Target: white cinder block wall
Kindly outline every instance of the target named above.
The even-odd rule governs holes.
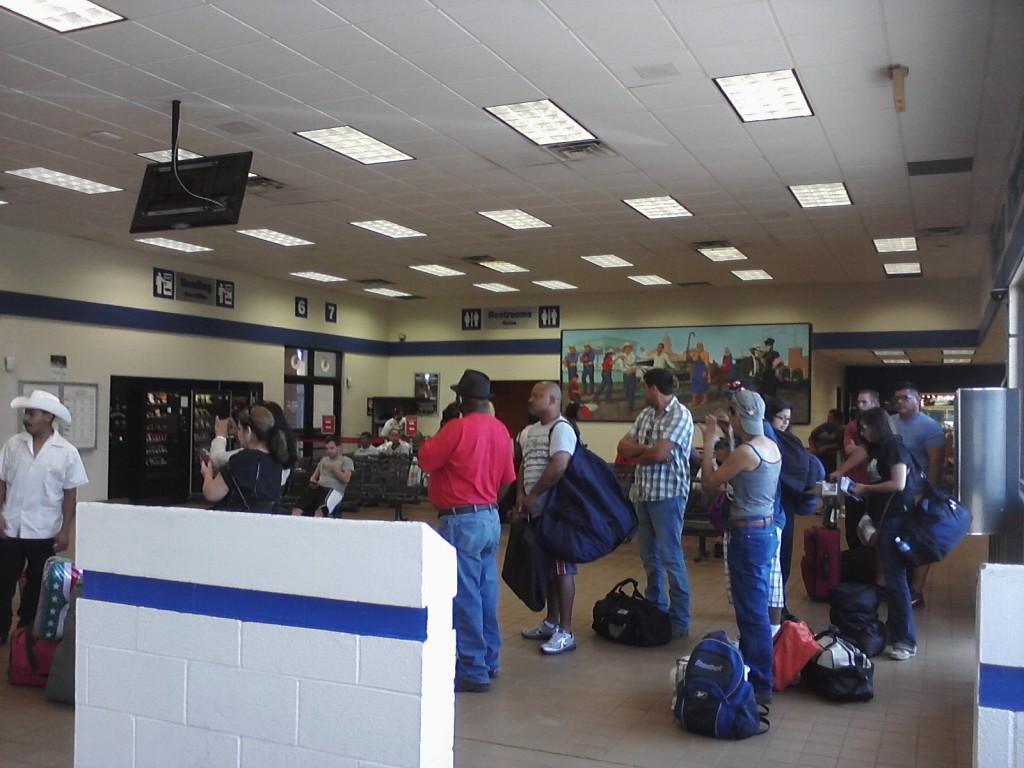
[[[1024,634],[1024,565],[982,564],[978,592],[979,617],[978,621],[979,671],[976,687],[975,742],[974,765],[978,768],[1017,768],[1024,765],[1024,644],[1020,641]]]
[[[83,599],[78,602],[75,747],[75,768],[283,768],[449,767],[453,765],[455,640],[451,614],[457,579],[454,552],[427,524],[406,522],[346,521],[226,512],[84,503],[78,509],[76,560],[85,573]]]

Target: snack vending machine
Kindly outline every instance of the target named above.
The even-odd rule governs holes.
[[[190,487],[193,494],[202,493],[203,479],[200,468],[200,452],[209,449],[214,436],[214,426],[217,418],[224,419],[232,414],[232,392],[222,391],[193,391],[191,398],[191,441],[190,470],[191,476]]]
[[[189,445],[187,438],[189,425],[188,394],[165,390],[143,392],[142,410],[144,427],[142,452],[143,462],[136,493],[135,500],[163,503],[183,500],[187,474],[187,465],[181,460]]]

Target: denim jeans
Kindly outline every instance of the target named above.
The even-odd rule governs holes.
[[[498,670],[501,636],[498,620],[498,577],[497,556],[500,534],[500,523],[497,508],[493,509],[443,517],[438,522],[438,533],[456,549],[458,583],[454,606],[454,618],[457,652],[456,679],[479,683],[488,682],[490,673]]]
[[[887,632],[889,641],[893,646],[916,650],[917,644],[915,628],[912,612],[907,563],[903,559],[896,547],[894,539],[899,534],[904,522],[904,515],[893,509],[900,502],[895,498],[890,509],[886,512],[879,531],[877,546],[887,584],[884,594],[887,604]]]
[[[685,502],[684,496],[655,501],[638,501],[636,505],[639,524],[637,540],[647,579],[645,597],[663,610],[668,611],[674,629],[688,632],[690,623],[690,589],[681,540]],[[666,596],[664,584],[667,576],[668,593]]]
[[[631,412],[634,408],[636,396],[637,377],[636,373],[623,373],[623,385],[624,397]]]
[[[740,634],[740,650],[746,663],[750,668],[750,680],[756,693],[770,693],[773,685],[773,644],[768,612],[769,579],[771,558],[777,544],[779,529],[772,524],[762,528],[748,527],[729,529],[728,562],[735,615]]]

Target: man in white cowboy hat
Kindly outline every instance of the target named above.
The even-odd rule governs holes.
[[[0,450],[0,645],[7,642],[13,617],[12,602],[19,577],[24,569],[26,578],[19,609],[19,626],[31,626],[35,617],[44,563],[47,558],[68,548],[71,524],[75,513],[78,488],[89,481],[77,449],[55,429],[55,421],[71,422],[71,414],[56,396],[43,390],[35,390],[28,396],[17,397],[11,403],[11,408],[24,409],[23,422],[25,431],[10,438]]]

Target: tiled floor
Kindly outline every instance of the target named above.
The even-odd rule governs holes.
[[[461,694],[457,697],[456,764],[460,768],[600,768],[627,766],[662,768],[809,766],[839,768],[927,766],[933,768],[971,765],[973,746],[973,690],[976,667],[974,609],[978,564],[985,558],[987,539],[968,539],[944,564],[934,567],[926,591],[927,606],[915,612],[920,646],[917,658],[902,663],[876,657],[875,699],[870,703],[832,704],[796,687],[776,695],[770,712],[771,728],[767,734],[739,742],[718,741],[683,732],[670,711],[669,673],[675,658],[686,654],[695,640],[679,640],[657,649],[621,647],[596,637],[589,626],[592,605],[622,578],[643,576],[634,545],[628,545],[597,563],[583,566],[577,581],[576,614],[577,651],[556,658],[540,655],[536,643],[519,638],[519,630],[538,620],[506,590],[502,595],[501,617],[505,635],[501,675],[488,694]],[[0,768],[32,766],[70,767],[73,763],[73,708],[47,702],[39,689],[16,688],[0,682]],[[718,628],[735,633],[731,610],[723,598],[721,560],[693,563],[697,541],[686,539],[694,606],[693,637]],[[827,627],[828,606],[806,599],[797,567],[789,586],[790,608],[816,630]],[[406,509],[412,519],[430,519],[426,504]],[[387,510],[365,510],[360,516],[387,519]],[[799,521],[800,528],[818,521],[813,518]]]

